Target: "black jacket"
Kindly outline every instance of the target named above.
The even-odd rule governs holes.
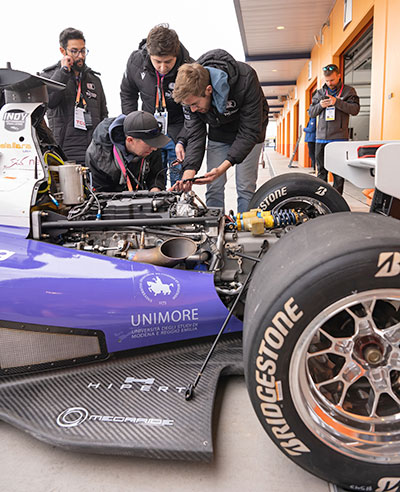
[[[185,127],[187,143],[184,169],[193,169],[198,171],[203,160],[207,130],[206,125],[209,124],[208,135],[209,140],[231,144],[227,157],[232,165],[241,163],[251,151],[256,144],[264,141],[269,109],[255,70],[247,64],[236,60],[228,53],[220,48],[208,52],[201,56],[197,62],[206,67],[212,67],[226,72],[228,76],[229,90],[225,107],[219,112],[213,103],[207,113],[190,112],[190,108],[184,108],[185,120]],[[213,99],[215,89],[211,75],[211,85],[213,85]]]
[[[311,117],[318,117],[318,123],[316,135],[316,140],[348,140],[349,136],[348,126],[349,124],[349,115],[357,115],[360,110],[359,98],[354,88],[350,86],[344,85],[340,97],[336,99],[335,108],[335,119],[331,121],[325,121],[325,108],[321,107],[320,102],[328,91],[328,87],[325,83],[324,86],[315,93],[312,99],[312,103],[308,110]]]
[[[64,71],[61,67],[60,62],[45,69],[41,75],[47,78],[66,84],[65,90],[49,90],[49,99],[47,115],[50,127],[58,144],[62,147],[69,160],[74,160],[78,163],[84,163],[86,150],[91,141],[93,132],[96,127],[102,120],[108,116],[105,94],[98,73],[86,66],[82,73],[82,94],[87,104],[87,108],[92,117],[93,126],[86,131],[74,128],[74,111],[77,89],[76,79],[73,71],[69,72]]]
[[[110,192],[127,190],[127,184],[120,167],[114,158],[113,147],[114,144],[118,147],[124,160],[124,165],[128,173],[133,189],[150,189],[157,187],[162,190],[165,188],[164,170],[160,150],[152,152],[149,156],[144,159],[135,155],[128,153],[125,147],[125,136],[123,130],[123,122],[126,115],[122,115],[117,118],[107,118],[98,125],[93,134],[93,139],[88,148],[86,154],[86,165],[92,173],[93,185],[96,191]]]
[[[156,72],[152,64],[145,43],[144,39],[140,44],[138,49],[131,54],[128,60],[126,70],[123,77],[120,91],[122,111],[126,115],[133,111],[138,110],[138,98],[140,94],[142,102],[142,109],[154,115],[156,102],[157,80]],[[193,62],[186,48],[181,43],[180,48],[180,53],[173,69],[163,78],[163,86],[166,102],[168,114],[168,133],[175,142],[182,131],[184,119],[181,105],[174,102],[172,95],[173,90],[178,68],[185,63],[189,63]]]

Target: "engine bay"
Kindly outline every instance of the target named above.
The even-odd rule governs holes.
[[[107,193],[88,192],[88,197],[82,203],[65,206],[62,201],[62,191],[57,191],[58,207],[46,201],[45,205],[33,207],[32,218],[31,238],[78,250],[110,256],[130,261],[135,261],[175,268],[206,271],[215,274],[215,285],[224,296],[236,294],[243,279],[260,252],[268,249],[290,226],[283,227],[280,221],[269,212],[253,211],[235,216],[231,213],[226,216],[220,208],[208,208],[194,192],[150,192],[146,191]],[[285,223],[303,220],[298,214],[291,212],[292,218],[287,215]],[[267,218],[270,222],[270,228],[266,228]]]

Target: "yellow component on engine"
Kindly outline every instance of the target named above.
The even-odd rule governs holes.
[[[274,216],[273,216],[271,211],[265,211],[261,212],[261,217],[262,217],[265,224],[265,228],[273,228],[275,224],[275,221]]]
[[[272,227],[274,222],[271,212],[264,212],[260,209],[253,209],[249,211],[237,214],[236,218],[237,230],[240,231],[250,231],[254,235],[260,235],[264,233],[265,227]],[[271,224],[272,219],[272,226],[267,224]],[[267,217],[270,216],[270,218]]]
[[[238,231],[249,231],[254,235],[260,235],[264,233],[264,229],[272,229],[276,227],[281,227],[286,225],[298,223],[300,218],[298,213],[293,210],[286,211],[274,213],[270,211],[263,211],[260,209],[253,209],[247,212],[236,214],[236,225]],[[288,218],[288,213],[291,216]]]

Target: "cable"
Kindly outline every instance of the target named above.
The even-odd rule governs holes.
[[[88,186],[86,175],[87,174],[84,174],[84,178],[85,184],[89,192],[92,196],[96,202],[98,207],[96,218],[98,220],[102,219],[101,218],[102,213],[101,206],[100,202],[98,198],[94,192],[91,186]]]

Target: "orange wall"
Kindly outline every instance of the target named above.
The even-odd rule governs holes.
[[[297,98],[295,99],[293,91],[283,109],[282,115],[278,123],[292,110],[295,104],[299,102],[299,124],[304,128],[308,121],[306,93],[316,79],[318,88],[323,85],[322,67],[330,63],[339,64],[340,56],[367,24],[373,18],[373,42],[372,65],[371,96],[370,139],[400,139],[400,65],[397,60],[400,43],[400,0],[353,0],[352,20],[343,31],[344,0],[337,0],[330,15],[329,24],[322,29],[323,36],[311,51],[312,76],[308,80],[308,60],[304,65],[302,70],[297,80]],[[305,149],[306,145],[302,139],[298,153],[300,165],[306,165],[307,153]],[[293,142],[295,133],[292,120],[288,142]],[[281,153],[286,153],[284,148]]]
[[[400,32],[400,28],[399,24],[400,18],[400,4],[399,0],[389,0],[386,2],[381,2],[388,5],[386,20],[387,31],[386,53],[385,76],[382,93],[382,139],[400,139],[400,66],[399,62]]]

